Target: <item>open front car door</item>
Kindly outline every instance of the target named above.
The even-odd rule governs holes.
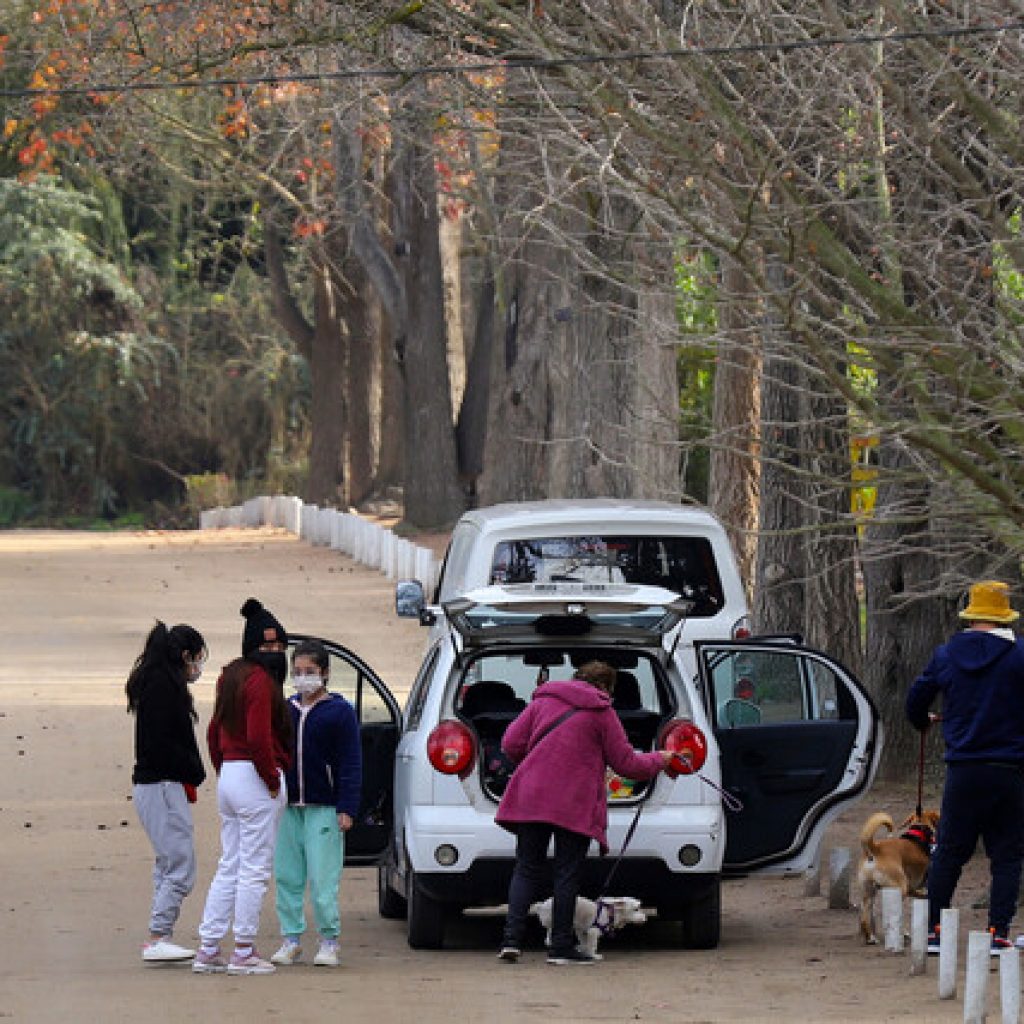
[[[881,726],[875,706],[860,683],[841,664],[823,654],[785,639],[695,642],[699,680],[720,751],[723,788],[740,801],[743,809],[727,812],[727,841],[723,871],[732,875],[757,872],[788,873],[805,870],[814,860],[827,824],[866,791],[878,766],[882,743]]]
[[[289,638],[290,647],[306,639],[319,639],[330,655],[328,689],[346,698],[355,710],[360,727],[362,755],[362,797],[359,811],[353,826],[345,837],[345,864],[375,863],[387,849],[392,821],[394,759],[400,730],[401,712],[396,700],[377,674],[353,652],[340,644],[324,639],[292,634]]]

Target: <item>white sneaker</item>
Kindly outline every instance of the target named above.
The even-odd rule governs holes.
[[[191,960],[195,955],[195,951],[175,944],[165,937],[157,940],[148,942],[142,947],[142,961],[153,963],[178,962]]]
[[[290,938],[286,938],[278,950],[270,958],[272,963],[277,965],[286,966],[293,965],[300,962],[302,957],[302,950],[299,942]]]
[[[317,953],[313,961],[314,965],[318,966],[339,967],[339,948],[337,940],[329,939],[322,939]]]

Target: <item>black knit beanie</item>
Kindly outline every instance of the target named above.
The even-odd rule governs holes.
[[[255,598],[248,598],[239,612],[246,618],[242,641],[242,654],[244,658],[257,650],[261,644],[268,642],[281,642],[287,644],[287,634],[277,619]]]

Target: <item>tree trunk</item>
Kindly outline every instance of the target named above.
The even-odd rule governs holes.
[[[492,407],[481,488],[481,501],[590,496],[679,498],[674,302],[671,249],[644,237],[642,247],[634,241],[637,210],[629,201],[607,192],[581,192],[574,204],[557,201],[534,182],[514,181],[515,168],[536,162],[535,139],[520,133],[504,135],[497,177],[499,192],[493,207],[506,213],[499,236],[512,241],[501,247],[503,314],[492,362]],[[571,169],[554,166],[550,173],[571,178]]]
[[[496,292],[494,276],[490,261],[485,257],[478,289],[478,296],[472,346],[469,358],[465,393],[459,411],[456,429],[458,468],[461,482],[471,505],[475,504],[478,497],[478,481],[483,471],[487,432],[487,421],[491,390],[491,367],[494,351]]]
[[[390,318],[382,312],[379,328],[379,334],[376,340],[380,370],[379,423],[379,449],[374,490],[381,494],[401,487],[403,478],[404,409],[402,380]]]
[[[738,264],[728,259],[723,266],[720,317],[721,332],[716,361],[709,491],[709,507],[723,522],[735,550],[741,574],[749,593],[755,570],[757,513],[759,493],[758,448],[760,355],[753,335],[750,309],[753,299],[750,279]]]
[[[785,344],[784,328],[770,303],[765,316],[763,368],[761,378],[760,491],[756,570],[753,580],[753,623],[756,631],[767,633],[804,632],[805,624],[807,566],[804,555],[807,548],[804,483],[800,470],[801,452],[801,425],[804,421],[803,378],[800,365]],[[769,280],[783,272],[773,260],[768,267]],[[775,281],[778,291],[782,291],[783,281]]]
[[[380,375],[378,340],[380,335],[380,306],[370,287],[363,265],[351,256],[344,261],[340,282],[336,286],[348,355],[346,376],[347,384],[347,504],[357,506],[368,498],[373,491],[375,455],[377,447],[375,423],[378,415],[377,409]]]
[[[407,332],[400,358],[405,414],[404,479],[405,520],[422,528],[451,526],[465,506],[457,481],[455,440],[447,361],[447,327],[442,277],[436,180],[431,133],[431,120],[425,107],[403,116],[396,147],[394,221],[396,246],[404,255]]]
[[[312,432],[305,499],[313,503],[345,507],[344,451],[345,441],[345,355],[342,339],[342,328],[335,290],[328,270],[322,266],[315,269],[313,281],[315,320],[312,344],[311,371],[311,410]]]
[[[882,774],[895,778],[913,762],[917,752],[917,735],[906,720],[904,705],[907,688],[927,662],[936,645],[945,639],[955,618],[955,599],[942,594],[939,556],[929,527],[930,496],[926,485],[915,479],[911,458],[903,448],[884,438],[879,445],[879,486],[874,512],[865,529],[863,571],[867,624],[865,662],[866,681],[876,701],[886,727],[886,747],[881,768]]]
[[[849,435],[846,406],[842,398],[825,390],[821,381],[811,379],[803,445],[809,484],[806,503],[809,541],[805,552],[807,577],[804,633],[809,644],[833,655],[857,675],[861,675],[863,659],[859,604],[856,586],[856,528],[851,517],[850,490],[851,472]]]

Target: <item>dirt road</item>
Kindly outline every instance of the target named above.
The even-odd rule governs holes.
[[[653,924],[626,932],[605,947],[605,963],[584,971],[549,968],[536,948],[516,967],[495,962],[499,918],[466,919],[443,953],[414,952],[406,945],[402,923],[378,919],[373,871],[347,870],[342,883],[343,967],[335,971],[300,966],[269,977],[194,976],[188,969],[143,967],[139,957],[149,904],[150,849],[130,803],[131,723],[123,708],[122,683],[154,618],[191,622],[205,633],[212,651],[207,673],[195,688],[204,729],[218,666],[236,655],[242,629],[238,609],[248,595],[261,597],[289,629],[331,637],[356,649],[404,700],[422,649],[423,635],[416,625],[393,617],[391,582],[329,550],[312,548],[280,531],[99,534],[0,532],[0,626],[5,637],[0,682],[0,1019],[35,1024],[53,1022],[318,1021],[340,1019],[429,1024],[459,1020],[475,1022],[654,1021],[666,1022],[961,1021],[963,1003],[937,1001],[935,964],[925,978],[908,978],[907,959],[859,944],[854,911],[828,911],[823,897],[805,897],[801,880],[732,882],[724,888],[723,944],[711,952],[678,951],[671,931]],[[208,780],[195,811],[200,883],[184,907],[177,938],[193,938],[218,851],[214,786]],[[913,791],[877,790],[830,832],[828,844],[851,845],[862,817],[878,806],[899,815],[914,802]],[[984,926],[983,912],[965,908],[981,892],[983,865],[975,862],[960,890],[967,928]],[[259,945],[269,953],[277,941],[271,898],[267,897]],[[989,1013],[999,1014],[996,974],[990,978]]]

